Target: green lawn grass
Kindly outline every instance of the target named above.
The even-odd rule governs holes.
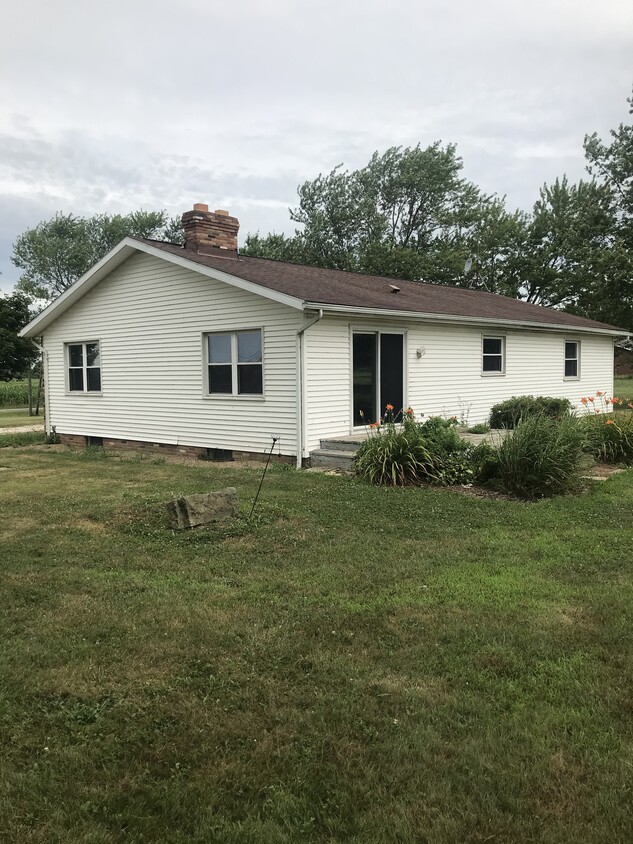
[[[2,428],[32,425],[40,425],[44,428],[44,416],[41,408],[40,415],[29,417],[27,408],[17,409],[0,409],[0,433]]]
[[[446,490],[373,488],[344,478],[272,468],[255,518],[201,532],[172,533],[161,504],[172,496],[235,485],[246,513],[260,477],[255,469],[126,460],[41,446],[0,452],[0,554],[3,594],[0,618],[0,839],[23,844],[145,842],[363,842],[596,842],[633,841],[630,797],[633,786],[633,570],[633,471],[623,472],[583,496],[530,504],[471,498]]]
[[[616,396],[626,399],[628,401],[633,401],[633,378],[629,377],[630,378],[615,378],[614,388]]]

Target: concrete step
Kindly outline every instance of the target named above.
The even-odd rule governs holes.
[[[354,441],[348,438],[343,438],[339,439],[334,438],[330,439],[320,439],[320,448],[327,451],[340,451],[354,454],[360,445],[360,441]]]
[[[314,467],[335,468],[347,470],[351,470],[355,453],[354,451],[332,450],[322,448],[312,452],[310,456],[311,460],[311,465]]]

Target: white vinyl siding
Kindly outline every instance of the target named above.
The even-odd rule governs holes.
[[[305,390],[306,446],[308,451],[318,448],[320,438],[330,438],[349,435],[352,410],[351,379],[352,364],[351,353],[351,335],[349,325],[345,320],[326,316],[306,331],[304,335],[305,365]]]
[[[481,378],[481,331],[470,327],[426,325],[411,327],[409,338],[409,402],[417,413],[463,417],[471,424],[486,421],[491,405],[513,396],[529,394],[568,398],[574,407],[581,411],[580,398],[600,390],[613,394],[613,340],[610,336],[583,335],[582,346],[583,365],[580,378],[573,380],[565,379],[561,356],[566,333],[508,330],[505,334],[505,375],[498,378]],[[424,348],[424,355],[418,359],[415,353],[417,348]]]
[[[45,333],[44,344],[49,356],[50,423],[61,433],[76,434],[264,453],[270,448],[272,435],[281,437],[274,452],[293,456],[296,452],[296,333],[302,322],[302,313],[286,306],[144,254],[136,254],[123,263],[50,326]],[[265,396],[226,396],[219,402],[206,393],[204,337],[212,332],[232,332],[263,328]],[[102,394],[96,405],[93,395],[66,395],[65,345],[84,337],[100,339]]]
[[[419,418],[435,415],[455,416],[467,419],[470,424],[486,421],[492,405],[514,395],[530,394],[567,397],[578,410],[581,397],[602,390],[611,395],[613,390],[613,340],[610,336],[582,335],[582,365],[579,379],[565,379],[561,357],[564,341],[570,337],[563,332],[508,330],[503,333],[504,377],[482,377],[482,336],[500,337],[499,331],[482,332],[482,328],[407,321],[368,319],[361,323],[342,317],[326,316],[306,332],[306,394],[307,444],[310,451],[319,447],[319,439],[349,435],[351,431],[351,387],[352,369],[350,339],[351,327],[357,329],[407,332],[404,404],[411,406]]]

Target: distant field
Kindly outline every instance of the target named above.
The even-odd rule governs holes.
[[[27,379],[4,382],[0,382],[0,408],[5,407],[13,408],[26,407],[28,404],[28,383]],[[32,383],[33,385],[33,400],[36,400],[38,385],[38,381],[34,379]]]
[[[9,428],[30,425],[44,425],[44,417],[43,410],[41,407],[39,416],[33,416],[29,417],[27,408],[10,408],[6,409],[0,409],[0,431],[5,428]]]
[[[630,377],[626,378],[616,378],[615,381],[614,392],[617,397],[629,400],[633,400],[633,378]]]

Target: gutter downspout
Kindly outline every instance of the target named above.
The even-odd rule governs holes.
[[[318,322],[323,318],[323,309],[319,307],[317,315],[308,321],[298,329],[297,334],[297,447],[296,468],[301,469],[302,465],[304,446],[306,440],[305,397],[305,360],[303,336],[306,330]]]
[[[44,395],[44,405],[45,429],[48,436],[50,436],[52,429],[50,423],[50,412],[49,389],[48,366],[48,351],[34,339],[31,337],[31,341],[41,354],[43,361]]]

